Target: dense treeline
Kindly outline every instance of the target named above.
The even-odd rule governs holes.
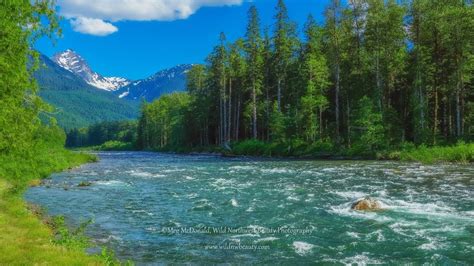
[[[187,144],[186,137],[187,130],[185,120],[190,102],[190,96],[185,93],[172,93],[174,94],[165,95],[150,104],[143,103],[141,112],[142,114],[138,124],[138,135],[137,146],[141,149],[154,149],[168,147],[181,147]]]
[[[74,129],[67,132],[66,147],[74,147],[95,146],[103,144],[110,141],[115,141],[135,145],[137,138],[137,122],[133,121],[119,121],[115,122],[104,122],[96,124],[86,128]]]
[[[257,8],[252,6],[248,13],[249,19],[245,36],[230,43],[222,32],[219,43],[207,59],[207,64],[195,66],[188,74],[188,95],[176,94],[144,106],[139,125],[139,143],[142,148],[161,148],[171,145],[201,146],[216,145],[228,147],[231,143],[250,139],[272,143],[283,143],[287,146],[297,145],[333,147],[359,153],[380,151],[408,142],[431,145],[453,143],[459,140],[472,140],[474,133],[474,9],[471,1],[441,1],[413,0],[401,5],[394,0],[357,0],[344,4],[338,0],[332,0],[326,8],[324,25],[318,25],[310,15],[303,28],[304,38],[300,41],[296,25],[290,19],[283,0],[278,0],[273,28],[261,28]]]

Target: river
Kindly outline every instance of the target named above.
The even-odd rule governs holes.
[[[474,263],[474,165],[435,165],[429,166],[413,163],[370,161],[317,161],[229,158],[201,155],[180,155],[139,152],[99,152],[100,162],[86,165],[71,171],[55,174],[41,186],[28,189],[25,200],[45,207],[50,215],[64,215],[69,224],[75,226],[89,219],[94,221],[85,232],[95,243],[112,248],[119,259],[128,259],[140,264],[169,263],[258,263],[262,264],[279,263],[379,263],[425,262],[436,263]],[[377,212],[359,212],[350,210],[351,203],[364,196],[370,196],[380,200],[385,210]],[[92,183],[86,187],[77,186],[83,181]]]

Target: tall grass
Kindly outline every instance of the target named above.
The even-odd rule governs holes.
[[[322,158],[342,157],[347,158],[386,159],[408,161],[416,161],[430,164],[440,162],[450,162],[465,163],[474,162],[474,143],[467,143],[461,142],[452,146],[438,146],[434,147],[420,146],[417,147],[410,143],[405,143],[401,145],[397,151],[384,151],[374,152],[358,151],[355,149],[339,149],[333,145],[330,141],[319,141],[309,145],[302,141],[296,140],[281,142],[268,143],[257,140],[248,140],[233,144],[231,153],[237,155],[264,156],[269,156],[286,157],[290,156],[299,157]]]
[[[474,162],[474,143],[468,144],[461,142],[453,146],[437,147],[430,147],[422,146],[415,148],[401,151],[398,156],[400,160],[405,161],[417,161],[430,164],[442,162],[452,162],[465,163]]]

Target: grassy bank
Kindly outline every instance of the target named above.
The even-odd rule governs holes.
[[[465,163],[474,162],[474,143],[468,143],[460,142],[456,145],[427,147],[426,145],[418,146],[408,143],[403,144],[399,147],[380,151],[369,151],[357,148],[350,149],[338,148],[328,142],[317,142],[309,146],[303,142],[296,141],[275,143],[269,143],[256,140],[248,140],[231,144],[231,150],[227,150],[221,147],[217,146],[181,147],[170,146],[149,151],[163,152],[190,153],[217,153],[227,156],[246,156],[292,158],[325,159],[356,159],[379,160],[394,160],[420,162],[428,164],[443,162]],[[100,145],[80,148],[77,150],[114,151],[133,151],[138,149],[131,143],[114,141],[110,141]]]
[[[353,149],[338,148],[328,142],[317,142],[311,145],[307,145],[303,142],[294,141],[290,142],[270,143],[254,140],[242,141],[244,142],[233,143],[230,150],[226,150],[220,147],[213,146],[205,147],[186,148],[180,147],[167,147],[157,151],[182,153],[203,152],[221,153],[225,156],[247,156],[293,158],[324,159],[356,159],[379,160],[393,160],[419,162],[430,164],[442,162],[463,163],[467,163],[474,162],[474,143],[467,143],[459,142],[457,145],[428,147],[426,146],[416,146],[412,144],[404,144],[399,147],[380,151],[374,150],[362,150],[357,147]]]
[[[459,143],[453,146],[437,147],[430,147],[422,146],[414,148],[402,150],[398,152],[394,152],[390,157],[393,159],[398,159],[404,161],[416,161],[425,163],[429,164],[447,162],[467,163],[474,162],[474,143]]]
[[[93,146],[89,146],[74,148],[74,150],[79,151],[132,151],[137,150],[133,144],[133,143],[129,142],[113,141],[108,141],[100,145]]]
[[[88,244],[84,237],[79,234],[81,232],[70,233],[64,223],[58,218],[48,226],[32,211],[28,209],[22,195],[29,184],[37,183],[38,179],[47,177],[52,173],[71,168],[84,163],[95,161],[96,157],[86,154],[73,152],[62,149],[42,149],[42,152],[37,152],[26,157],[0,156],[0,264],[13,265],[29,265],[33,264],[60,265],[103,265],[116,263],[107,254],[90,256],[85,253],[85,248]]]

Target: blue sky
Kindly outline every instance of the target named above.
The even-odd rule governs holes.
[[[154,20],[141,22],[139,18],[127,16],[121,10],[116,17],[108,17],[104,18],[87,9],[94,1],[83,9],[76,7],[67,7],[75,11],[80,9],[79,14],[67,13],[62,23],[63,37],[57,41],[54,47],[48,39],[41,39],[36,45],[37,49],[50,57],[55,53],[69,48],[75,50],[85,58],[94,70],[106,76],[120,76],[135,80],[144,78],[162,69],[185,63],[202,63],[218,40],[220,31],[225,32],[229,40],[233,40],[244,35],[247,21],[247,10],[251,4],[255,4],[259,10],[263,26],[271,27],[275,10],[276,0],[255,0],[251,2],[244,2],[238,5],[224,6],[204,6],[196,9],[192,15],[177,19],[164,16],[165,21]],[[297,22],[300,31],[307,17],[311,13],[321,22],[325,6],[329,0],[286,0],[291,20]],[[76,28],[79,20],[73,16],[91,15],[105,20],[92,23],[91,28]],[[105,25],[104,30],[92,34],[86,33],[100,28]],[[242,1],[240,0],[211,0],[216,2],[223,1]],[[63,1],[66,8],[67,0],[61,0],[59,6]],[[176,0],[156,0],[164,2]],[[189,2],[202,0],[182,0]]]

